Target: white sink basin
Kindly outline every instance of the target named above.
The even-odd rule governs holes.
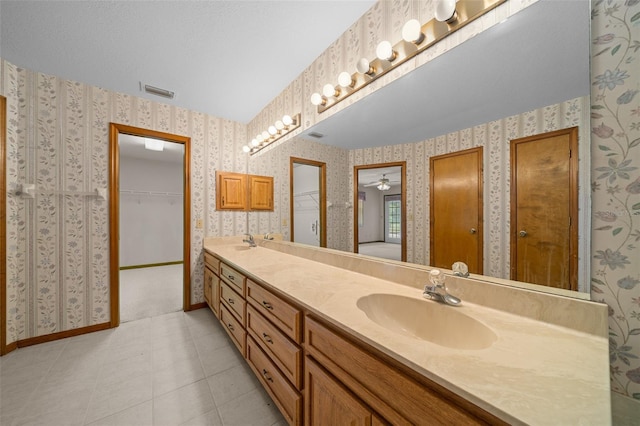
[[[357,303],[358,308],[366,314],[368,318],[377,324],[393,332],[454,349],[476,350],[488,348],[497,340],[497,336],[492,330],[482,323],[460,312],[459,308],[420,298],[413,298],[389,294],[372,294],[360,298]]]

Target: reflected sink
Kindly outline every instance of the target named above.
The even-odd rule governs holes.
[[[485,325],[461,312],[458,308],[423,299],[389,294],[372,294],[360,298],[357,302],[357,307],[366,314],[368,318],[377,324],[393,332],[454,349],[476,350],[488,348],[497,340],[497,335]]]

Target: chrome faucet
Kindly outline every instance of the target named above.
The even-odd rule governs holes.
[[[272,240],[275,238],[270,234],[272,233],[267,232],[266,234],[265,232],[263,239],[266,240]]]
[[[461,304],[461,300],[447,292],[445,281],[445,276],[437,269],[432,269],[430,272],[429,279],[432,285],[425,285],[423,295],[424,298],[426,298],[444,303],[449,305],[456,306]]]
[[[243,234],[249,238],[243,239],[244,244],[245,243],[248,243],[250,247],[256,247],[256,243],[255,243],[253,235],[248,233]]]

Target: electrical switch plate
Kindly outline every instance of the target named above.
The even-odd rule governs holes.
[[[203,220],[199,218],[200,219],[196,219],[196,229],[202,229],[203,227]]]
[[[282,226],[287,226],[288,223],[286,218],[284,219],[282,219]]]

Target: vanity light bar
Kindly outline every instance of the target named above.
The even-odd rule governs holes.
[[[434,44],[508,0],[461,0],[457,2],[450,0],[440,0],[436,7],[436,12],[441,14],[443,7],[446,11],[445,15],[441,15],[429,21],[420,27],[420,34],[414,35],[407,40],[403,39],[394,45],[387,41],[382,41],[378,47],[377,52],[378,57],[371,61],[363,58],[358,61],[355,73],[351,74],[351,81],[346,71],[339,76],[339,85],[325,84],[321,93],[314,93],[311,97],[312,104],[317,106],[317,112],[321,113],[345,99],[377,79],[415,56]],[[411,20],[404,25],[408,27],[406,33],[411,34],[415,33],[415,20]],[[449,13],[452,7],[453,11]]]
[[[258,134],[255,138],[242,148],[244,152],[253,155],[281,138],[287,134],[300,127],[301,123],[301,114],[299,113],[294,116],[285,115],[282,119],[277,121],[272,125],[271,125],[264,131]]]

